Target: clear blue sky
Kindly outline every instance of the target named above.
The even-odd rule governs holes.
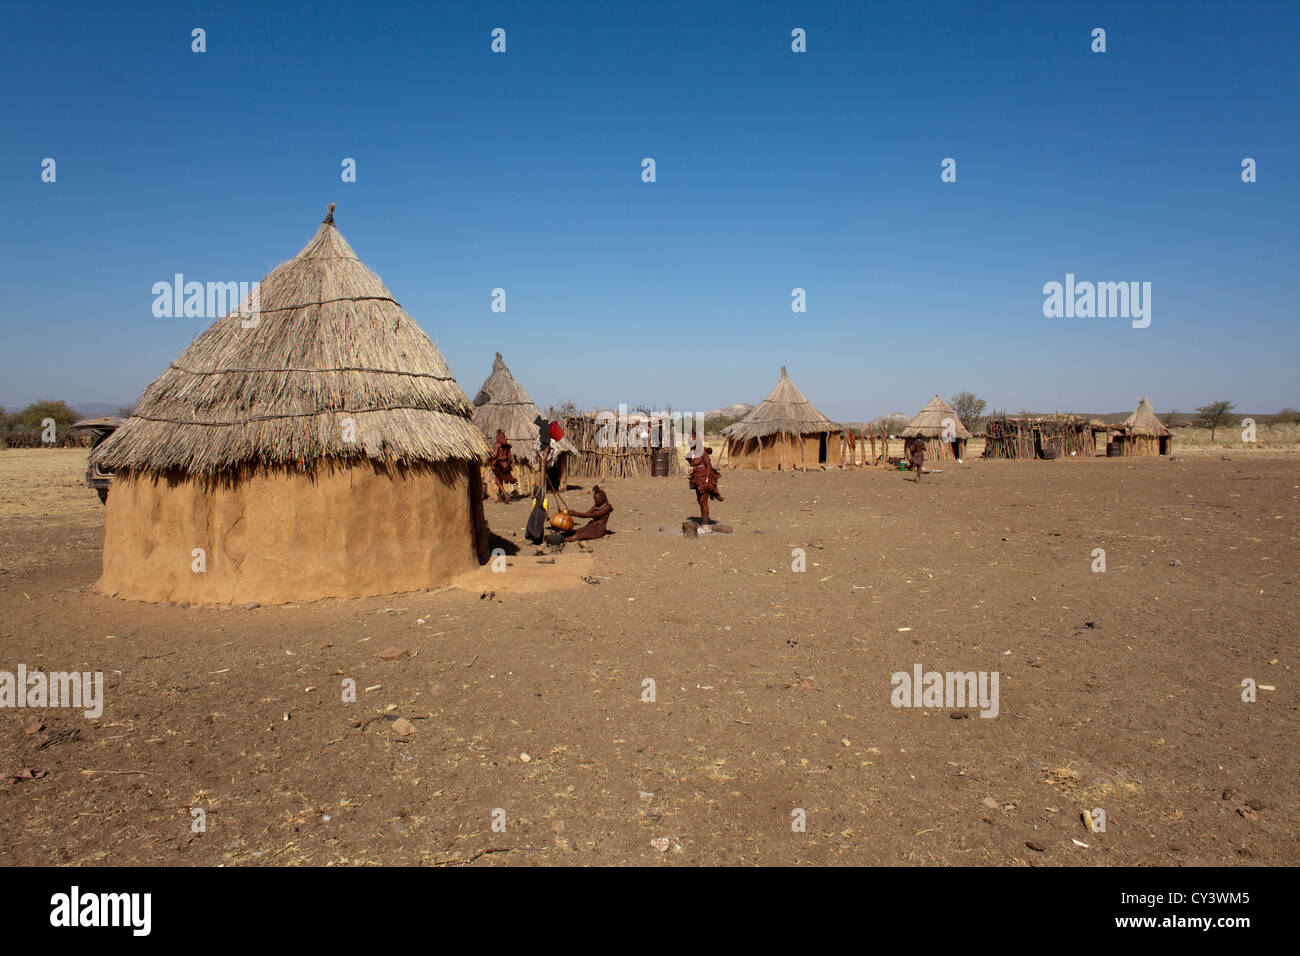
[[[1147,393],[1160,412],[1226,398],[1255,413],[1299,404],[1300,308],[1300,14],[1296,3],[411,3],[40,3],[5,2],[0,20],[0,282],[0,402],[12,409],[38,397],[128,404],[206,324],[206,320],[153,318],[151,286],[179,272],[199,281],[255,280],[303,247],[332,201],[341,232],[441,348],[464,389],[473,396],[498,349],[539,403],[639,404],[701,410],[764,397],[784,364],[811,400],[834,419],[864,419],[970,389],[996,407],[1095,412],[1129,410]],[[1069,273],[1083,280],[1152,282],[1152,325],[1141,330],[1120,319],[1044,319],[1042,286]],[[808,313],[791,313],[791,288],[807,289]],[[508,31],[505,55],[489,51],[493,27]],[[1090,52],[1092,28],[1107,29],[1107,53]],[[340,182],[342,158],[357,159],[357,183]],[[191,28],[207,30],[207,53],[191,53]],[[506,288],[508,312],[490,312],[492,288]],[[957,159],[957,183],[939,182],[944,157]],[[42,158],[57,160],[57,183],[41,183]],[[1241,182],[1241,160],[1257,160],[1258,183]],[[793,28],[806,29],[808,53],[790,51]],[[641,160],[655,158],[658,182],[641,182]]]

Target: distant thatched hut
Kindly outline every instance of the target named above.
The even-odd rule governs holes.
[[[504,363],[501,354],[497,351],[491,372],[474,400],[473,420],[490,444],[494,442],[498,429],[504,432],[512,447],[515,475],[519,482],[519,490],[526,491],[536,485],[535,450],[539,434],[537,420],[541,415],[540,409]],[[551,463],[547,470],[551,487],[563,490],[565,477],[571,467],[576,450],[573,444],[566,438],[552,443]]]
[[[1052,459],[1066,457],[1094,457],[1096,453],[1096,432],[1105,430],[1105,426],[1096,425],[1079,416],[1064,414],[1041,416],[995,414],[986,421],[984,459]]]
[[[810,403],[789,377],[786,367],[782,366],[778,383],[765,399],[742,419],[723,429],[722,434],[726,440],[726,464],[740,469],[774,470],[812,467],[823,464],[839,464],[839,440],[835,438],[833,455],[831,437],[841,431],[841,426],[827,418]]]
[[[1142,396],[1134,413],[1117,427],[1110,440],[1117,445],[1119,454],[1125,456],[1156,456],[1167,455],[1172,452],[1172,436],[1170,430],[1159,420],[1147,398]]]
[[[900,435],[905,440],[920,438],[925,442],[925,456],[927,460],[956,460],[965,458],[966,443],[972,436],[951,406],[936,394],[918,413]]]
[[[380,594],[436,587],[486,557],[487,541],[479,466],[489,449],[471,419],[472,408],[435,345],[361,262],[335,227],[331,211],[304,250],[262,279],[257,312],[233,312],[210,325],[144,392],[133,415],[93,452],[92,461],[115,472],[107,508],[101,591],[128,599],[207,603],[282,602]]]

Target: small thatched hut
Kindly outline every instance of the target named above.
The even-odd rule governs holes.
[[[984,436],[985,444],[983,457],[987,459],[1052,459],[1070,457],[1094,457],[1096,453],[1096,433],[1106,431],[1106,426],[1093,423],[1079,416],[1064,414],[1041,416],[1020,415],[1014,416],[998,413],[986,420]]]
[[[495,441],[497,430],[503,431],[510,442],[515,465],[513,470],[518,481],[519,491],[526,491],[536,485],[535,450],[539,434],[537,420],[541,415],[540,409],[504,363],[501,354],[497,351],[491,372],[474,400],[473,421],[491,444]],[[551,463],[547,469],[550,486],[563,490],[565,478],[577,449],[565,438],[551,443],[552,452]]]
[[[1167,455],[1172,452],[1172,436],[1170,430],[1158,418],[1147,398],[1142,396],[1134,413],[1123,421],[1110,438],[1118,447],[1121,456],[1156,456]]]
[[[972,436],[951,406],[936,394],[918,413],[900,435],[906,441],[915,438],[923,438],[925,445],[925,456],[927,460],[956,460],[965,458],[966,443]],[[945,440],[945,435],[950,435],[949,440]]]
[[[831,436],[841,431],[841,426],[827,418],[811,404],[789,377],[786,367],[782,365],[778,383],[765,399],[742,419],[724,428],[722,434],[726,440],[726,463],[734,468],[764,470],[803,469],[828,464],[838,465],[838,451],[831,455]],[[840,448],[837,438],[833,447]]]
[[[92,461],[115,472],[107,508],[101,591],[130,599],[203,603],[273,603],[389,593],[437,587],[486,558],[488,529],[483,517],[480,464],[489,449],[471,419],[472,407],[431,340],[395,301],[378,277],[363,265],[333,224],[333,207],[307,247],[262,279],[257,311],[235,311],[213,323],[145,390],[132,416],[93,452]]]

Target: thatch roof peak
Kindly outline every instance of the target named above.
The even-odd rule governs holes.
[[[793,382],[783,365],[778,383],[764,400],[743,418],[724,429],[721,433],[727,438],[740,441],[780,434],[817,434],[839,431],[841,426],[827,418],[813,406]]]
[[[532,444],[538,438],[539,429],[536,420],[542,412],[505,364],[499,351],[493,363],[493,370],[474,399],[472,417],[480,432],[490,441],[495,440],[496,430],[501,429],[511,443],[515,457],[525,461],[530,457]],[[554,449],[564,452],[577,451],[567,438],[552,443]]]
[[[970,439],[972,436],[953,408],[937,394],[916,414],[900,437],[942,437],[945,419],[950,419],[955,425],[955,439]]]
[[[235,310],[211,323],[143,393],[133,415],[93,455],[106,468],[152,473],[173,472],[210,476],[247,467],[282,467],[307,472],[324,460],[370,460],[386,464],[410,465],[481,458],[489,451],[470,419],[472,408],[435,345],[361,261],[334,225],[332,203],[324,221],[302,251],[260,280],[256,314]]]
[[[1153,409],[1147,397],[1141,397],[1135,412],[1121,424],[1130,434],[1146,436],[1166,436],[1170,434],[1169,430],[1159,419]]]

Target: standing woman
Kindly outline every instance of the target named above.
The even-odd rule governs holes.
[[[908,470],[917,472],[915,480],[918,484],[921,480],[922,468],[925,456],[925,452],[924,439],[915,436],[911,441],[911,446],[908,458]]]
[[[721,474],[713,467],[711,459],[711,448],[704,447],[693,431],[691,437],[691,448],[698,451],[698,455],[692,458],[688,452],[687,461],[690,466],[689,487],[696,492],[702,525],[710,524],[709,511],[709,500],[712,498],[721,501],[725,500],[718,491],[718,481]]]
[[[498,501],[504,504],[507,500],[504,484],[515,484],[516,480],[512,472],[512,447],[502,429],[497,429],[491,465],[497,488]]]

